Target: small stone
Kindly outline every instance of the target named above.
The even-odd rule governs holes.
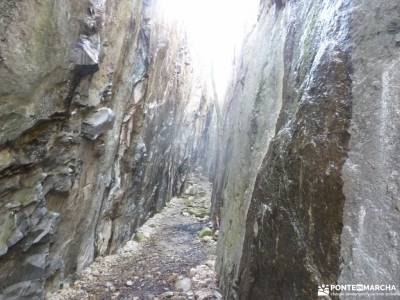
[[[170,291],[168,291],[164,293],[160,296],[167,299],[169,298],[172,298],[174,296],[174,292]]]
[[[214,295],[212,291],[208,290],[200,290],[195,293],[195,298],[198,300],[209,300],[214,299]]]
[[[106,285],[105,283],[106,288],[110,290],[110,291],[114,291],[115,289],[114,285],[110,282],[106,282]]]
[[[211,268],[214,268],[215,262],[211,260],[208,260],[206,263],[207,266]]]
[[[199,236],[201,238],[208,236],[210,236],[210,238],[213,234],[211,229],[207,227],[204,228],[200,231]]]
[[[131,241],[133,240],[129,241],[128,241],[124,247],[124,248],[121,249],[120,252],[132,252],[136,251],[138,247],[138,243],[135,241]]]
[[[191,268],[189,273],[190,277],[194,277],[196,274],[196,269],[195,268]]]
[[[139,243],[145,241],[146,239],[145,235],[143,233],[139,232],[135,234],[134,239],[136,241]]]
[[[129,280],[126,282],[126,286],[133,286],[133,281]]]
[[[178,280],[175,285],[175,288],[178,290],[182,290],[184,292],[188,292],[191,288],[192,283],[190,278],[184,278],[179,280]]]
[[[213,241],[212,237],[210,236],[205,236],[201,238],[201,241],[207,243],[211,242],[212,241]]]
[[[217,291],[214,291],[214,296],[216,299],[217,300],[223,299],[222,298],[222,294]]]
[[[71,285],[70,282],[62,282],[62,287],[60,288],[66,289],[70,288]]]

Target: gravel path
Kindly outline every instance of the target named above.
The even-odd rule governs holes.
[[[210,199],[211,186],[204,178],[198,175],[192,175],[188,181],[187,187],[183,196],[179,198],[175,198],[160,212],[146,222],[138,231],[133,240],[128,242],[117,254],[98,258],[93,264],[78,275],[78,279],[71,285],[53,294],[49,294],[46,298],[55,300],[68,299],[74,300],[88,299],[92,300],[119,299],[123,300],[178,299],[193,299],[204,300],[221,298],[219,293],[216,289],[214,266],[215,260],[215,238],[208,229],[210,225],[208,214]]]

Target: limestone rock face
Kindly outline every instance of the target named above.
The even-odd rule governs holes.
[[[194,146],[200,133],[207,135],[207,116],[212,115],[212,107],[208,104],[205,92],[200,92],[204,97],[193,97],[192,81],[194,77],[190,66],[185,64],[188,55],[185,44],[173,28],[151,21],[156,2],[133,0],[111,1],[107,0],[25,1],[10,0],[0,2],[0,299],[42,299],[46,289],[58,288],[60,281],[91,263],[96,256],[112,253],[131,237],[137,227],[158,210],[174,195],[181,191],[188,168],[195,159]],[[187,106],[202,107],[202,114],[194,116]]]
[[[399,49],[396,37],[398,30],[400,6],[398,1],[328,1],[324,0],[288,1],[267,1],[262,1],[258,23],[247,39],[234,83],[223,111],[223,133],[213,196],[213,212],[215,223],[221,222],[217,267],[225,299],[316,299],[318,284],[350,284],[375,282],[398,283],[400,279],[398,253],[400,216],[397,196],[399,189],[398,138],[399,82]]]

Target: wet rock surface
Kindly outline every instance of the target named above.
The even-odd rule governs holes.
[[[258,23],[249,36],[243,50],[235,81],[223,110],[222,140],[213,193],[213,220],[216,225],[220,224],[220,237],[217,249],[217,267],[220,286],[226,299],[316,299],[318,284],[355,284],[361,282],[399,282],[399,213],[396,194],[399,189],[397,166],[398,128],[399,94],[395,83],[400,81],[397,39],[400,7],[396,0],[380,3],[372,1],[262,1]],[[344,299],[353,299],[352,296],[340,295]],[[359,297],[375,299],[364,294]]]
[[[212,239],[205,242],[200,239],[198,235],[203,228],[210,226],[209,218],[183,215],[188,205],[197,206],[210,205],[210,196],[211,190],[206,178],[197,174],[190,177],[185,183],[186,192],[180,197],[172,199],[162,211],[151,218],[138,230],[133,238],[114,255],[97,258],[93,264],[78,274],[76,281],[64,282],[65,288],[56,293],[47,295],[47,299],[141,299],[157,299],[161,300],[174,299],[196,299],[201,300],[222,299],[216,287],[216,281],[214,268],[216,240]]]

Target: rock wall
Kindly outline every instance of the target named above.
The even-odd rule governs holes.
[[[399,188],[398,139],[399,84],[400,76],[398,69],[399,61],[400,3],[395,0],[384,1],[314,0],[296,1],[262,0],[258,23],[246,41],[237,73],[223,111],[223,141],[220,148],[213,194],[213,213],[217,223],[222,217],[218,250],[218,268],[220,285],[226,299],[317,299],[317,285],[338,283],[349,284],[398,284],[400,279],[398,253],[400,217],[398,195]]]
[[[0,2],[0,272],[0,299],[42,299],[45,289],[57,288],[60,281],[91,263],[96,256],[112,253],[131,237],[137,227],[158,210],[175,194],[179,193],[185,180],[185,176],[195,159],[195,147],[202,135],[207,134],[208,119],[213,110],[201,86],[192,87],[195,76],[188,51],[176,28],[155,20],[156,2],[133,0],[111,1],[107,0],[29,1],[10,0]]]

